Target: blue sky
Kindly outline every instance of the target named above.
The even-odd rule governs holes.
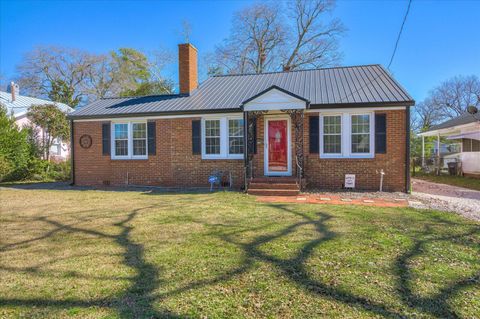
[[[15,66],[20,62],[23,55],[37,45],[54,45],[74,47],[97,53],[105,52],[122,47],[131,47],[150,52],[163,47],[176,53],[176,46],[183,40],[179,32],[182,20],[188,19],[192,26],[191,42],[199,49],[200,54],[213,51],[215,45],[229,35],[232,13],[248,5],[249,1],[31,1],[10,1],[0,0],[0,73],[6,82],[15,76]],[[455,75],[480,75],[480,41],[478,15],[480,11],[480,1],[425,1],[413,0],[410,12],[391,71],[397,79],[417,101],[421,101],[435,85]],[[375,63],[388,64],[407,5],[406,1],[338,1],[334,16],[340,18],[348,29],[346,36],[341,40],[341,49],[344,53],[343,65],[370,64]],[[166,74],[176,79],[176,65],[172,65]]]

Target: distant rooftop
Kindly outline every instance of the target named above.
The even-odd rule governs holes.
[[[465,113],[455,118],[446,121],[440,124],[431,127],[428,131],[424,132],[424,133],[437,130],[449,128],[461,125],[463,125],[480,121],[480,112],[477,113],[473,115],[469,113],[465,112]]]
[[[26,114],[29,108],[33,105],[54,104],[61,110],[64,112],[69,113],[73,111],[73,109],[64,103],[54,102],[47,100],[41,99],[25,96],[20,95],[16,95],[15,101],[12,101],[12,97],[10,92],[0,91],[0,103],[6,106],[8,114],[12,114],[13,113],[16,118],[20,117]]]

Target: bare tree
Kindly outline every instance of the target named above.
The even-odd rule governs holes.
[[[56,47],[38,47],[32,51],[26,54],[22,62],[17,69],[19,76],[18,82],[27,93],[34,96],[48,97],[53,98],[58,102],[62,102],[74,107],[79,104],[84,96],[84,92],[80,89],[80,85],[86,78],[91,71],[93,62],[92,55],[84,51],[75,49]]]
[[[419,103],[413,108],[412,125],[412,129],[417,132],[425,131],[434,125],[439,123],[445,118],[443,114],[441,109],[433,103],[431,99],[428,98],[423,101]]]
[[[467,106],[473,106],[480,107],[480,80],[476,75],[469,76],[457,76],[445,81],[430,91],[428,97],[423,101],[417,104],[413,109],[412,128],[415,131],[423,131],[441,122],[458,116],[466,112]]]
[[[216,48],[214,62],[210,67],[210,73],[260,73],[282,69],[287,70],[292,70],[310,67],[321,67],[336,64],[341,59],[341,55],[338,51],[338,38],[344,33],[345,29],[339,20],[326,21],[325,15],[333,10],[335,6],[334,0],[296,0],[289,3],[286,10],[277,3],[257,3],[235,14],[232,25],[231,35]]]
[[[182,38],[185,43],[190,43],[190,39],[192,31],[192,27],[190,21],[186,19],[183,19],[181,25],[181,29],[179,32]]]
[[[88,72],[86,79],[82,84],[82,89],[85,93],[89,102],[106,97],[118,95],[121,90],[117,82],[116,74],[118,73],[117,66],[113,61],[110,55],[99,55],[94,58],[94,62]]]
[[[478,77],[474,75],[469,76],[456,76],[444,82],[434,89],[430,94],[431,103],[436,108],[440,109],[442,114],[446,118],[453,118],[464,113],[467,107],[472,105],[479,107],[480,105],[480,81]]]
[[[287,43],[283,63],[284,70],[290,70],[299,69],[307,67],[320,67],[332,65],[337,63],[341,60],[341,55],[338,51],[338,39],[345,31],[343,24],[337,19],[324,23],[324,16],[335,8],[335,0],[296,0],[289,3],[289,14],[294,26],[288,29],[296,31],[290,32]]]
[[[216,49],[217,64],[226,69],[227,73],[261,73],[269,70],[274,67],[273,63],[278,56],[279,51],[281,44],[285,42],[285,36],[284,27],[278,6],[272,4],[258,3],[235,14],[233,22],[231,35],[220,45]]]

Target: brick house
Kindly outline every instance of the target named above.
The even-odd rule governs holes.
[[[246,188],[252,193],[260,193],[265,188],[270,188],[275,195],[298,191],[295,187],[339,189],[345,186],[345,174],[354,174],[356,189],[379,189],[381,171],[385,172],[383,186],[388,191],[407,191],[409,183],[409,107],[415,104],[413,100],[381,65],[371,65],[256,74],[213,76],[198,86],[197,73],[197,49],[190,44],[179,44],[179,94],[124,98],[108,98],[96,101],[72,113],[73,182],[78,185],[151,185],[169,187],[209,187],[208,177],[216,170],[228,172],[229,179],[235,188]],[[267,186],[278,185],[278,189]]]

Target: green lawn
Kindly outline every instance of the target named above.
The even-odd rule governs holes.
[[[452,185],[480,191],[480,179],[477,178],[458,176],[442,175],[438,176],[431,174],[425,174],[420,172],[416,172],[415,176],[412,177],[429,181],[437,183]]]
[[[2,188],[0,192],[0,318],[178,318],[182,317],[205,318],[277,317],[284,318],[341,318],[400,317],[441,318],[454,317],[473,318],[480,315],[480,225],[453,214],[404,208],[372,208],[368,207],[257,203],[252,197],[239,193],[187,194],[65,190],[23,190]]]

